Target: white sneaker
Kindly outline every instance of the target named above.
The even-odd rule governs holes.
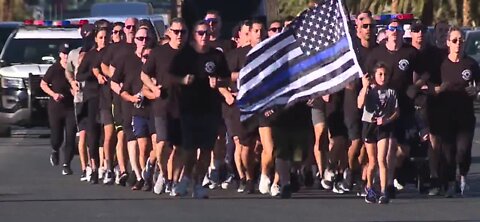
[[[231,173],[223,183],[222,181],[221,188],[226,190],[227,189],[228,189],[233,182],[235,176],[232,174]]]
[[[101,180],[104,178],[106,171],[106,169],[102,167],[101,166],[98,170],[98,179]]]
[[[198,199],[204,199],[208,198],[208,193],[207,189],[205,189],[202,185],[198,184],[197,185],[196,184],[192,193],[192,197]]]
[[[468,191],[470,188],[467,183],[465,177],[462,176],[461,178],[460,185],[461,196],[464,196],[466,191]]]
[[[86,169],[86,176],[88,183],[91,179],[92,171],[92,168],[89,166],[87,166]]]
[[[340,194],[344,194],[345,192],[343,189],[342,190],[339,183],[334,183],[332,191],[335,193]]]
[[[179,196],[177,191],[178,189],[178,184],[175,184],[175,182],[172,186],[172,188],[169,194],[172,198],[173,197]]]
[[[277,184],[273,184],[270,189],[270,194],[272,197],[276,197],[276,196],[280,195],[281,190],[279,185]]]
[[[186,177],[183,177],[179,183],[177,184],[176,188],[175,192],[176,191],[177,196],[183,196],[187,195],[188,192],[188,188],[190,184],[190,179]]]
[[[399,191],[403,190],[405,187],[401,184],[399,183],[397,179],[394,179],[394,187]]]
[[[268,194],[270,186],[271,180],[270,182],[270,178],[266,175],[262,174],[260,178],[259,186],[259,190],[261,194]]]
[[[114,169],[115,177],[115,184],[118,185],[120,184],[120,172],[118,164]]]
[[[153,192],[154,190],[154,193],[159,195],[160,194],[164,192],[165,184],[165,178],[162,176],[158,176],[158,177],[154,185]]]
[[[206,186],[210,184],[210,180],[208,176],[208,173],[206,174],[205,175],[202,182],[202,186]]]

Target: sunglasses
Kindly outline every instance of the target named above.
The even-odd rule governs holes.
[[[125,28],[130,30],[131,29],[135,26],[133,25],[126,25]]]
[[[120,30],[114,30],[113,29],[112,34],[119,34],[120,32]]]
[[[181,33],[183,35],[187,34],[186,33],[186,30],[181,29],[181,30],[170,29],[175,35],[179,35]]]
[[[451,40],[450,40],[453,44],[462,43],[465,41],[461,38],[456,38]]]
[[[214,24],[214,25],[218,23],[218,19],[214,18],[211,18],[203,20],[207,23],[209,23]]]
[[[149,37],[141,36],[137,37],[135,37],[136,40],[141,41],[148,41]]]
[[[202,36],[210,36],[210,32],[206,30],[197,30],[196,33],[197,35]]]
[[[412,28],[411,32],[415,33],[419,33],[420,32],[424,33],[426,30],[425,28],[417,27],[419,28],[415,27],[417,28]]]
[[[275,32],[279,32],[283,29],[279,27],[273,27],[268,30],[270,31]]]
[[[390,24],[387,28],[387,30],[392,31],[402,31],[403,30],[402,27],[396,26],[390,26]]]
[[[364,29],[368,29],[373,28],[372,24],[363,24],[360,26]]]

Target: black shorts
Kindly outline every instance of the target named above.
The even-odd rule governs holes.
[[[105,125],[109,125],[114,123],[112,111],[111,110],[101,109],[100,112],[100,118],[101,124]]]
[[[181,125],[182,145],[182,149],[189,150],[194,150],[199,149],[209,151],[213,149],[218,135],[218,131],[221,120],[221,117],[213,114],[196,115],[188,114],[182,114],[180,119]]]
[[[271,125],[271,120],[270,120],[266,117],[262,115],[259,115],[258,119],[259,127],[270,127]]]
[[[155,129],[154,122],[149,118],[144,117],[140,116],[133,116],[132,119],[132,124],[133,132],[136,138],[147,138],[151,136],[151,135],[155,133]]]
[[[123,119],[122,123],[123,133],[124,131],[124,136],[127,142],[134,141],[136,140],[135,134],[133,133],[133,129],[132,125],[133,125],[131,112],[128,111],[130,110],[123,108],[122,109],[122,119]],[[128,120],[130,121],[127,121]]]
[[[351,140],[361,139],[362,137],[362,123],[361,118],[347,117],[345,117],[345,125],[347,129],[348,133],[348,138]]]
[[[181,146],[182,144],[182,139],[181,122],[179,118],[168,117],[167,126],[167,141],[172,145],[177,146]]]
[[[83,103],[75,103],[75,104],[74,108],[75,112],[78,132],[86,130],[87,126],[87,117],[88,113],[86,107],[87,106]]]
[[[256,131],[252,133],[248,133],[244,126],[242,124],[240,120],[240,111],[238,107],[236,106],[229,106],[227,111],[224,115],[224,121],[226,126],[227,132],[230,137],[238,137],[240,144],[247,146],[251,144],[254,137],[254,134],[258,131]]]
[[[343,112],[337,111],[333,112],[327,116],[326,122],[327,124],[327,128],[332,138],[341,136],[347,138],[348,136],[348,130],[344,123],[344,116]]]
[[[418,133],[418,130],[415,123],[415,119],[414,114],[408,115],[409,114],[401,116],[395,121],[393,129],[393,135],[397,141],[398,144],[406,145],[417,137]]]
[[[390,138],[392,135],[392,131],[393,129],[392,124],[388,124],[383,126],[379,126],[375,123],[363,122],[362,138],[365,143],[376,143],[380,140],[387,138]]]
[[[314,132],[312,128],[308,129],[293,130],[288,128],[278,127],[272,127],[272,135],[275,148],[276,148],[275,153],[277,157],[283,160],[299,162],[303,161],[307,157],[307,153],[310,151],[313,146],[314,142]]]

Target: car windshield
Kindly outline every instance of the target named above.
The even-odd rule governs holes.
[[[17,39],[11,38],[6,44],[3,50],[1,55],[1,59],[4,63],[9,64],[27,64],[31,63],[38,64],[45,64],[52,63],[52,58],[57,58],[59,52],[58,48],[61,44],[68,43],[72,49],[75,48],[80,47],[82,43],[82,39]]]
[[[477,58],[480,58],[480,32],[476,32],[478,33],[473,33],[470,35],[469,35],[465,44],[465,53],[470,56],[476,58],[478,60]]]

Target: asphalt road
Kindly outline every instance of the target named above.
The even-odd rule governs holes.
[[[293,199],[284,200],[258,195],[245,195],[230,191],[217,190],[210,193],[210,200],[198,200],[190,198],[176,198],[139,191],[135,192],[123,187],[115,186],[92,185],[79,181],[78,157],[74,159],[73,169],[75,174],[71,176],[62,176],[60,167],[51,167],[48,160],[50,151],[48,139],[32,138],[0,138],[0,222],[33,221],[130,221],[239,221],[243,222],[250,221],[480,221],[480,132],[476,132],[473,154],[473,162],[469,179],[471,188],[468,197],[447,199],[442,197],[427,198],[410,189],[398,195],[398,199],[393,200],[389,205],[367,204],[361,199],[352,194],[338,196],[330,192],[309,189],[293,195]]]

